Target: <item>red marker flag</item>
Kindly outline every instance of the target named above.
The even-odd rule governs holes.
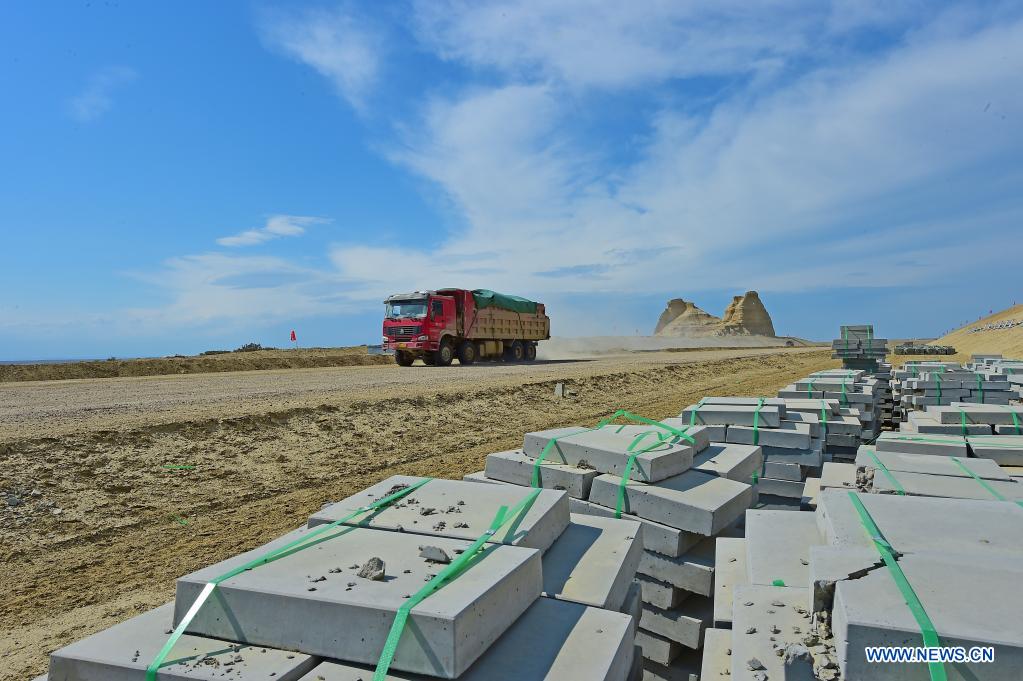
[[[293,342],[297,342],[297,336],[295,330],[291,330],[290,339]]]

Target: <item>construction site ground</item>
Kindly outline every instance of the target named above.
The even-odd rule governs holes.
[[[176,577],[254,547],[294,528],[322,506],[397,473],[455,478],[482,468],[487,453],[521,446],[522,433],[575,423],[591,424],[620,407],[657,418],[673,416],[704,395],[772,395],[783,385],[817,370],[839,365],[822,348],[752,349],[625,353],[595,359],[445,367],[358,366],[0,384],[0,491],[16,497],[16,505],[0,503],[0,552],[6,588],[0,589],[0,679],[23,680],[45,671],[49,652],[172,599]],[[569,396],[554,397],[556,382],[565,383]]]

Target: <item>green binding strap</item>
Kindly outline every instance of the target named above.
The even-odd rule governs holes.
[[[689,426],[690,427],[696,426],[695,421],[697,413],[702,406],[704,406],[704,402],[706,398],[701,398],[700,400],[691,411]]]
[[[635,437],[626,450],[630,452],[618,490],[615,513],[615,518],[620,519],[625,508],[626,502],[626,488],[632,472],[635,462],[639,455],[651,451],[665,442],[670,436],[670,434],[662,434],[652,430],[641,433]],[[655,443],[638,451],[634,451],[635,447],[644,439],[650,435],[655,435],[658,441]]]
[[[877,465],[877,467],[881,469],[895,488],[898,494],[904,496],[906,493],[904,489],[894,476],[880,460],[873,451],[867,450],[867,452]]]
[[[942,383],[941,372],[935,374],[935,379],[937,383],[937,399],[940,401],[942,398]]]
[[[807,389],[807,395],[808,399],[812,398],[812,393],[815,382],[816,381],[812,378],[809,382]]]
[[[894,549],[884,537],[856,493],[848,492],[849,497],[867,533],[888,569],[905,602],[920,628],[924,646],[929,647],[940,647],[940,641],[934,625],[897,561]],[[929,662],[928,667],[932,681],[947,681],[947,675],[943,662]]]
[[[1000,501],[1009,501],[1008,499],[998,492],[969,468],[957,457],[950,457],[961,469],[972,477],[990,494],[996,499]],[[1023,501],[1015,501],[1016,504],[1023,507]]]
[[[1023,428],[1022,430],[1019,417],[1015,411],[1008,407],[1006,407],[1012,417],[1016,434],[1023,434]]]
[[[407,621],[413,608],[438,590],[446,583],[452,581],[483,557],[483,547],[501,528],[528,508],[539,494],[541,490],[533,489],[527,497],[509,512],[507,506],[500,506],[489,528],[452,562],[398,609],[374,672],[373,681],[385,681]]]
[[[976,381],[977,385],[977,389],[980,395],[980,403],[983,404],[985,403],[985,396],[982,379],[979,374],[975,374]]]
[[[842,327],[842,336],[845,342],[845,350],[849,350],[849,348],[848,329],[846,327]]]
[[[827,419],[826,410],[827,406],[825,400],[821,399],[820,402],[821,406],[820,417],[823,429],[823,437],[826,439],[828,427],[828,423]]]
[[[848,405],[849,403],[847,393],[847,381],[843,380],[841,386],[841,399],[843,404]]]
[[[753,445],[756,446],[759,444],[759,424],[760,412],[765,400],[761,396],[758,401],[754,414],[753,425]]]
[[[310,543],[311,539],[340,526],[365,513],[384,508],[428,483],[433,478],[425,478],[417,483],[380,499],[367,506],[361,507],[350,514],[332,523],[320,526],[311,531],[304,536],[233,569],[208,582],[159,652],[146,669],[146,681],[156,681],[158,670],[178,640],[219,584],[242,573],[291,555],[309,547],[340,535],[340,533]]]
[[[965,437],[969,435],[967,424],[967,417],[966,413],[963,409],[959,408],[960,416],[960,422],[962,435]]]
[[[565,439],[587,432],[597,430],[597,426],[593,428],[585,428],[578,431],[557,437],[551,438],[545,445],[534,463],[532,472],[531,485],[534,489],[542,487],[540,478],[541,474],[541,465],[552,448],[558,448],[559,454],[562,454],[562,461],[565,461],[564,456],[561,452],[558,443],[560,440]]]

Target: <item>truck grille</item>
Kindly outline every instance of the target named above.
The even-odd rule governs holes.
[[[407,326],[399,326],[389,327],[387,330],[387,336],[396,340],[409,340],[420,333],[421,326],[415,325],[411,325]]]

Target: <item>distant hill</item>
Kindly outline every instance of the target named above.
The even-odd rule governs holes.
[[[1023,359],[1023,303],[1007,309],[966,325],[934,341],[938,345],[951,345],[955,347],[959,357],[966,359],[972,354],[984,353],[1001,354],[1006,357]],[[1009,322],[1019,322],[1010,325]],[[986,328],[990,326],[997,328]]]

